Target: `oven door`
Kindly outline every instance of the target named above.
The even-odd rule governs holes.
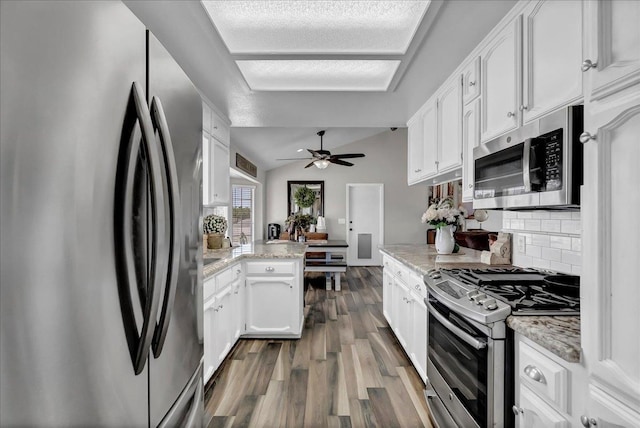
[[[485,427],[494,421],[494,405],[493,401],[494,387],[494,357],[493,340],[466,319],[439,302],[430,294],[426,301],[429,315],[428,330],[428,349],[427,376],[431,387],[436,394],[426,393],[432,413],[438,425],[445,427],[451,426],[450,418],[460,427]],[[446,412],[441,411],[444,405]]]

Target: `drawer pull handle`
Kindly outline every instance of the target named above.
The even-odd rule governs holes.
[[[534,381],[546,384],[546,379],[542,372],[536,367],[531,365],[527,365],[524,369],[525,374]]]

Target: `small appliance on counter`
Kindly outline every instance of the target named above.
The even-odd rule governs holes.
[[[279,224],[271,223],[269,225],[268,223],[268,228],[267,239],[270,240],[275,240],[279,239],[281,231],[281,228]]]

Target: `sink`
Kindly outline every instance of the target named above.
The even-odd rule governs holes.
[[[214,263],[218,261],[222,259],[220,258],[206,258],[204,259],[203,260],[203,266],[206,266],[213,263]]]

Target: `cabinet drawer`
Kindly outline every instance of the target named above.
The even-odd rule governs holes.
[[[246,263],[246,275],[258,275],[262,276],[267,275],[294,275],[296,263],[295,262],[275,261],[266,261],[262,262],[252,261]]]
[[[218,291],[240,278],[241,272],[240,264],[236,264],[216,274],[215,277],[216,284],[215,287],[216,291]]]
[[[518,374],[522,383],[525,384],[539,395],[548,399],[557,406],[559,410],[566,412],[569,393],[568,373],[567,369],[531,347],[524,343],[519,342],[519,355]]]
[[[215,277],[210,277],[204,281],[203,288],[203,301],[205,301],[214,294],[215,294],[216,290],[216,284]]]
[[[423,281],[422,277],[417,274],[412,272],[408,278],[407,284],[410,289],[417,295],[423,298],[427,297],[427,293],[426,286]]]

